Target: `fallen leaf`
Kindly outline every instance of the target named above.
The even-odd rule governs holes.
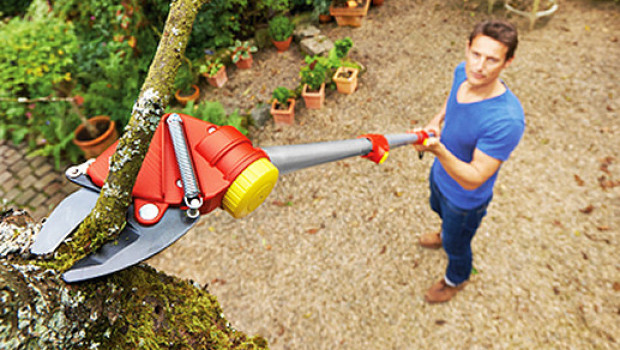
[[[552,224],[555,226],[557,226],[563,228],[564,226],[560,221],[556,219],[557,220],[553,220]]]
[[[227,283],[226,280],[221,279],[217,278],[211,280],[211,284],[219,284],[223,285]]]
[[[615,282],[614,281],[613,286],[614,291],[618,292],[619,290],[620,292],[620,282]]]
[[[448,321],[444,320],[439,319],[441,320],[437,320],[436,319],[435,324],[441,326],[447,323],[447,322]]]
[[[586,207],[582,209],[579,209],[579,211],[585,214],[589,214],[594,210],[594,206],[590,204]]]
[[[367,220],[370,221],[372,221],[376,216],[378,212],[378,211],[379,210],[375,209],[372,214],[373,215],[369,216]]]
[[[319,228],[311,228],[313,229],[308,229],[306,232],[306,233],[311,234],[316,234],[319,230]]]
[[[384,245],[381,250],[379,254],[383,254],[385,253],[387,249],[385,245]]]
[[[597,226],[597,230],[602,231],[606,231],[610,230],[610,227],[606,225],[600,225],[602,226]]]
[[[585,185],[585,181],[582,179],[581,179],[579,175],[575,174],[574,173],[574,178],[577,183],[578,186],[583,186]]]

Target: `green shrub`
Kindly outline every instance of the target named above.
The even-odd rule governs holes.
[[[220,126],[229,125],[236,128],[245,135],[247,135],[248,131],[244,124],[247,124],[245,118],[239,114],[238,110],[236,110],[228,116],[222,104],[217,101],[203,101],[196,105],[190,101],[183,109],[173,108],[167,108],[166,112],[170,113],[174,112],[189,115],[201,120]]]
[[[326,82],[328,71],[328,67],[325,63],[324,57],[315,56],[311,57],[306,55],[305,60],[307,65],[302,67],[300,71],[301,80],[301,84],[307,84],[310,90],[316,91],[320,89],[321,85]]]
[[[288,88],[281,86],[277,86],[272,93],[272,98],[277,101],[278,104],[282,105],[287,108],[289,104],[288,101],[289,98],[292,98],[292,92]]]
[[[353,40],[349,37],[344,37],[346,38],[336,40],[334,43],[334,47],[329,51],[329,57],[331,58],[333,57],[337,59],[342,60],[347,57],[348,54],[353,45]]]
[[[32,21],[14,18],[4,26],[0,27],[0,37],[3,47],[0,51],[0,95],[9,101],[0,101],[0,138],[9,139],[16,143],[27,142],[31,150],[38,149],[37,154],[54,157],[58,167],[61,156],[68,155],[72,159],[76,159],[77,149],[71,142],[73,129],[80,123],[77,115],[70,113],[69,102],[51,102],[50,98],[58,96],[63,97],[75,83],[74,79],[75,65],[73,57],[78,50],[78,42],[70,23],[51,17]],[[17,101],[37,101],[25,104]]]
[[[200,65],[199,68],[199,73],[204,74],[211,78],[215,76],[223,67],[226,67],[224,65],[219,58],[214,58],[216,59],[211,59],[206,61],[205,64]]]
[[[276,41],[284,41],[288,39],[292,34],[294,30],[294,25],[287,16],[280,15],[275,17],[269,21],[268,28],[269,34],[272,39]]]
[[[33,0],[3,0],[0,9],[0,17],[8,17],[17,16],[23,14],[26,10],[32,1]]]
[[[332,0],[312,0],[312,4],[313,2],[315,16],[322,15],[327,15],[329,14],[329,10],[331,3]]]

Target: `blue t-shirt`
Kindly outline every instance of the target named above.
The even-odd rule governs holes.
[[[469,103],[458,103],[457,98],[457,92],[462,83],[466,80],[465,63],[463,62],[456,67],[454,74],[454,80],[447,103],[444,124],[441,134],[441,141],[449,151],[459,159],[467,163],[471,162],[476,147],[487,155],[505,162],[519,142],[523,134],[525,126],[524,111],[517,97],[506,87],[506,91],[501,95],[477,102]],[[445,170],[441,163],[436,158],[430,172],[434,181],[443,195],[456,206],[463,209],[473,209],[483,204],[492,197],[493,189],[499,170],[477,189],[473,190],[466,190],[453,179]]]

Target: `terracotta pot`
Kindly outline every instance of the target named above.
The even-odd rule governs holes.
[[[274,122],[278,124],[287,124],[291,125],[294,124],[294,120],[295,110],[294,112],[295,104],[295,99],[291,98],[287,100],[290,106],[286,110],[278,109],[276,107],[278,103],[277,100],[273,100],[270,112],[274,119]]]
[[[282,53],[288,50],[292,41],[292,36],[290,36],[287,40],[281,41],[276,41],[272,39],[271,40],[274,45],[276,48],[278,53]]]
[[[249,54],[249,58],[245,59],[244,58],[240,58],[235,64],[236,64],[237,68],[242,69],[248,69],[252,67],[253,62],[253,58],[251,54]]]
[[[333,17],[331,15],[327,14],[320,14],[319,17],[319,22],[323,24],[331,22],[333,19]]]
[[[200,94],[200,90],[198,86],[196,85],[192,85],[192,88],[194,92],[190,95],[181,95],[181,90],[177,90],[175,94],[175,99],[176,97],[177,101],[183,105],[185,105],[190,101],[195,101],[199,98]]]
[[[96,126],[98,130],[105,130],[102,134],[93,139],[91,139],[84,125],[80,125],[75,129],[73,142],[82,150],[86,158],[93,158],[98,156],[110,146],[118,139],[118,133],[115,126],[115,122],[111,120],[108,116],[96,116],[89,119],[90,123]]]
[[[354,7],[334,7],[333,4],[330,7],[330,14],[335,17],[336,21],[339,26],[345,26],[360,27],[362,23],[362,19],[366,16],[371,0],[366,0],[362,6]]]
[[[325,96],[325,84],[324,82],[318,92],[309,92],[307,89],[307,84],[304,84],[302,92],[302,96],[304,100],[306,107],[310,109],[318,109],[322,108]]]
[[[358,81],[358,75],[359,71],[357,68],[347,67],[339,67],[335,73],[332,80],[336,83],[338,92],[344,94],[352,94],[356,90]],[[347,73],[347,72],[351,75],[347,78],[341,77],[341,73]]]
[[[203,75],[206,79],[209,84],[215,87],[219,88],[223,86],[228,80],[228,79],[226,71],[226,67],[222,67],[213,77],[209,77],[207,74],[203,73]]]

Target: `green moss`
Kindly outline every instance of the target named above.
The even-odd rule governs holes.
[[[128,269],[112,275],[88,286],[87,294],[94,295],[111,294],[107,307],[111,310],[117,310],[118,315],[107,315],[116,321],[110,329],[95,329],[90,337],[100,336],[102,348],[111,349],[144,348],[155,349],[267,349],[267,341],[261,337],[249,337],[231,327],[227,320],[223,317],[222,310],[216,298],[208,293],[205,288],[200,288],[186,281],[182,281],[160,273],[149,267],[141,266]],[[101,337],[106,331],[110,332],[108,338]]]

